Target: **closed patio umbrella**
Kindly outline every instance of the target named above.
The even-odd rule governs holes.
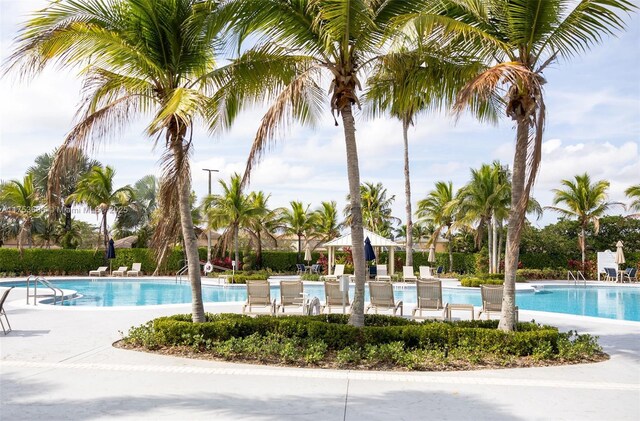
[[[436,259],[435,254],[435,245],[433,244],[432,243],[429,249],[428,262],[433,263],[435,263]]]
[[[106,256],[108,260],[109,258],[110,273],[111,271],[111,263],[114,258],[115,260],[116,255],[115,251],[114,240],[110,239],[108,243],[107,251],[107,255]]]
[[[305,251],[304,260],[308,262],[306,263],[308,264],[312,257],[311,256],[311,252],[309,243],[307,243],[305,249]]]
[[[366,237],[364,244],[365,259],[367,262],[373,260],[375,260],[376,256],[370,241],[369,237]]]
[[[623,249],[623,243],[622,241],[618,241],[616,245],[617,248],[615,258],[615,262],[618,266],[618,270],[620,265],[625,263],[625,259]]]

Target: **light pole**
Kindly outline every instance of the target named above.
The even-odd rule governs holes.
[[[207,216],[207,262],[211,262],[211,238],[209,224],[209,219]],[[208,195],[211,196],[211,173],[214,172],[219,172],[219,170],[215,169],[203,169],[203,171],[207,171],[208,173]]]

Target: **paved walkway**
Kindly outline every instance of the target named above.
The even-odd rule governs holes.
[[[26,307],[23,292],[13,290],[7,311],[14,330],[7,336],[0,335],[0,420],[55,420],[144,419],[181,420],[407,420],[430,419],[457,420],[532,420],[536,419],[571,420],[638,420],[640,416],[640,323],[619,321],[527,311],[521,311],[521,319],[546,323],[597,335],[611,359],[603,363],[558,367],[431,373],[397,373],[281,368],[195,360],[116,349],[111,346],[130,326],[140,324],[160,315],[190,312],[189,306],[180,305],[149,308],[111,309],[64,308],[48,306]],[[239,311],[239,304],[205,305],[210,312]]]

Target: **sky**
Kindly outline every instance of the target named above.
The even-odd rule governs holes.
[[[610,180],[609,200],[627,203],[624,189],[640,181],[640,17],[636,14],[626,19],[628,30],[614,38],[610,37],[587,53],[568,62],[556,62],[544,72],[547,115],[541,167],[532,195],[544,206],[551,205],[554,188],[560,187],[560,181],[587,172],[595,180]],[[59,146],[74,123],[75,111],[80,101],[80,80],[76,72],[49,68],[32,80],[21,80],[11,75],[0,78],[0,180],[21,179],[36,157]],[[336,127],[328,110],[313,128],[293,125],[268,152],[254,171],[249,190],[261,190],[270,195],[269,207],[288,206],[291,200],[303,201],[314,209],[323,201],[335,200],[342,212],[348,190],[345,150],[342,125]],[[456,121],[447,113],[420,115],[409,133],[412,200],[414,209],[417,201],[425,197],[438,180],[452,181],[457,190],[469,180],[470,169],[497,160],[512,166],[515,133],[512,121],[504,117],[497,126],[479,123],[466,115]],[[361,182],[383,183],[390,195],[395,195],[394,216],[405,220],[402,125],[390,117],[368,119],[361,113],[355,113]],[[222,190],[216,179],[228,180],[234,172],[243,173],[252,141],[265,108],[257,107],[243,113],[228,132],[212,136],[203,128],[196,128],[192,161],[193,188],[200,199],[208,192],[208,177],[203,168],[218,169],[212,187],[214,195]],[[160,149],[144,133],[144,121],[140,120],[126,131],[107,138],[90,156],[116,169],[115,186],[130,184],[148,174],[159,174]],[[12,48],[12,41],[30,12],[43,7],[47,2],[43,0],[0,0],[0,59],[4,63]],[[546,210],[544,216],[533,225],[541,226],[555,222],[558,214]],[[82,215],[81,219],[98,222],[93,215]],[[623,208],[615,208],[611,214],[626,214]]]

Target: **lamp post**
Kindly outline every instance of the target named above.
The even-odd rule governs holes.
[[[207,220],[207,262],[211,262],[211,238],[208,217]],[[215,169],[203,169],[203,171],[207,171],[208,173],[208,194],[210,197],[211,193],[211,173],[214,172],[219,172],[219,170]]]

